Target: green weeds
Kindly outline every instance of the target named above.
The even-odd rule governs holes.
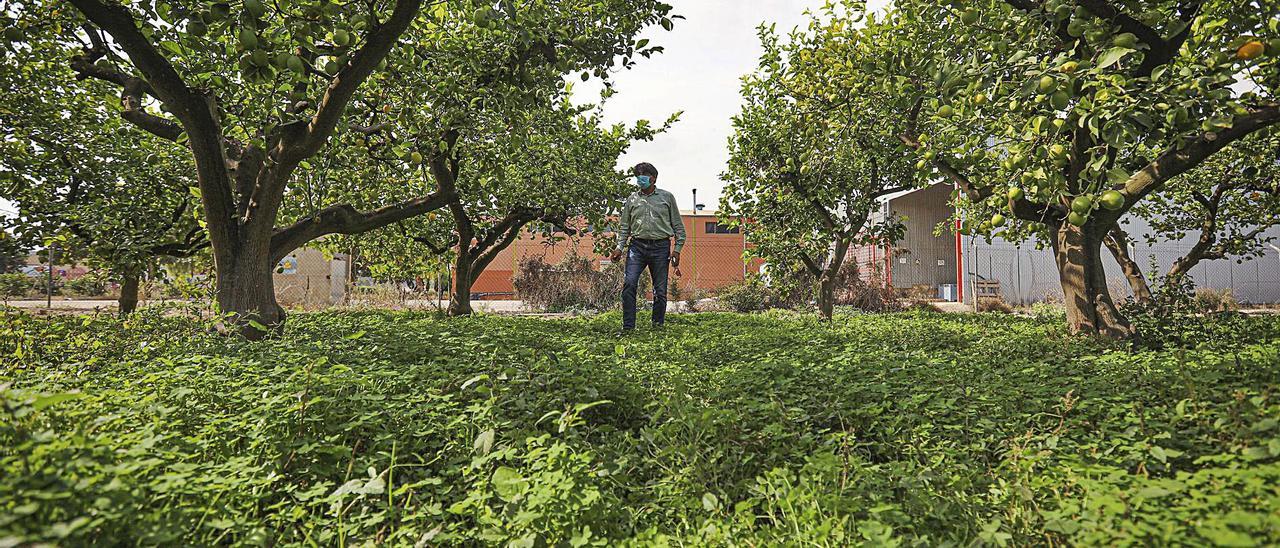
[[[1137,352],[1063,335],[1055,322],[992,315],[962,316],[919,313],[838,317],[831,325],[792,313],[681,315],[663,331],[616,339],[617,314],[568,321],[485,317],[443,320],[425,314],[294,314],[283,338],[252,343],[219,337],[192,319],[144,315],[131,320],[0,316],[0,545],[45,542],[63,544],[211,545],[500,544],[519,546],[664,545],[1214,544],[1242,546],[1280,543],[1280,319],[1232,318],[1199,348]]]

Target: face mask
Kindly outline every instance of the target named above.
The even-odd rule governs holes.
[[[639,189],[643,190],[647,190],[652,184],[650,176],[643,175],[635,176],[635,182]]]

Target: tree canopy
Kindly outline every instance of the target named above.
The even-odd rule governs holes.
[[[734,120],[735,133],[730,141],[730,160],[722,206],[725,222],[746,223],[752,252],[786,270],[800,265],[819,281],[819,304],[824,316],[831,317],[834,281],[852,245],[889,245],[901,236],[902,224],[881,212],[878,198],[918,185],[921,180],[896,135],[905,130],[908,118],[878,103],[852,97],[839,103],[826,78],[835,59],[853,59],[877,54],[856,41],[815,17],[806,31],[793,32],[786,43],[781,43],[772,28],[762,27],[759,34],[765,51],[756,72],[744,78],[743,93],[746,104]]]

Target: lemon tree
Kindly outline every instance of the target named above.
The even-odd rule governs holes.
[[[59,46],[41,50],[70,64],[79,77],[114,83],[117,92],[102,100],[111,102],[126,121],[188,150],[195,164],[203,216],[217,272],[216,300],[220,308],[242,320],[244,335],[260,335],[255,325],[279,325],[285,314],[275,301],[270,274],[276,262],[297,246],[328,234],[364,232],[443,208],[454,196],[439,191],[362,210],[349,203],[329,203],[305,216],[288,212],[287,196],[299,170],[323,152],[330,152],[333,135],[364,130],[378,99],[429,111],[435,107],[425,89],[392,97],[378,95],[375,74],[432,74],[445,90],[460,80],[484,77],[488,67],[453,61],[481,38],[504,45],[498,52],[517,52],[525,57],[502,59],[499,67],[526,67],[518,73],[525,79],[547,74],[541,67],[603,75],[615,64],[628,64],[646,48],[626,33],[645,24],[670,24],[664,3],[569,0],[528,4],[459,1],[383,0],[360,4],[323,0],[278,3],[255,0],[186,2],[152,1],[123,4],[98,0],[35,2],[16,4],[17,18],[4,33],[11,42],[22,42],[24,29],[55,24],[64,35]]]
[[[1110,296],[1099,250],[1122,217],[1134,207],[1228,145],[1255,133],[1269,133],[1280,118],[1275,92],[1280,44],[1280,5],[1276,1],[1169,1],[1049,0],[953,1],[903,0],[886,16],[854,32],[881,48],[882,56],[848,67],[830,79],[837,84],[869,76],[875,84],[846,88],[847,93],[874,94],[919,122],[898,138],[915,151],[923,166],[960,188],[959,204],[967,216],[966,231],[1017,238],[1036,237],[1053,249],[1073,331],[1123,338],[1134,334]]]
[[[744,107],[735,118],[721,207],[722,222],[745,225],[751,253],[782,269],[805,268],[817,281],[819,313],[830,319],[839,272],[854,245],[889,245],[901,236],[902,224],[896,219],[880,215],[878,198],[916,185],[920,178],[902,144],[895,139],[898,132],[904,131],[906,119],[874,102],[850,96],[844,101],[832,91],[828,78],[833,67],[845,62],[832,53],[843,49],[854,55],[874,54],[848,42],[849,37],[815,17],[808,28],[791,34],[784,44],[770,27],[759,30],[764,51],[757,70],[743,79]]]
[[[8,49],[9,62],[0,65],[0,131],[7,137],[0,141],[0,196],[14,204],[17,214],[0,220],[1,226],[27,247],[55,246],[62,261],[82,261],[107,270],[121,283],[120,312],[131,313],[138,301],[139,277],[165,257],[186,257],[208,246],[203,229],[198,225],[196,197],[188,190],[195,185],[189,158],[177,150],[159,145],[158,140],[95,104],[91,97],[104,92],[104,84],[93,80],[75,81],[65,63],[43,58],[30,46]],[[24,43],[36,46],[51,37],[38,28],[24,34]],[[28,93],[32,88],[54,90],[49,93]]]

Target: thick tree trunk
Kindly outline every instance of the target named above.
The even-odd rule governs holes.
[[[229,313],[243,336],[252,340],[260,339],[269,334],[253,324],[258,324],[272,330],[280,330],[283,326],[286,314],[277,302],[274,290],[273,275],[276,264],[271,261],[268,238],[255,238],[243,243],[231,252],[232,260],[215,264],[216,276],[215,298],[222,313]]]
[[[1106,238],[1104,242],[1114,258],[1120,266],[1129,284],[1135,300],[1140,303],[1150,302],[1151,297],[1151,291],[1148,283],[1139,265],[1133,260],[1128,251],[1128,240],[1124,235],[1118,234],[1113,230],[1112,235]]]
[[[1110,295],[1101,256],[1101,248],[1105,232],[1093,226],[1077,227],[1064,223],[1056,228],[1053,249],[1063,291],[1069,327],[1073,333],[1092,334],[1114,339],[1128,339],[1134,336],[1134,330],[1127,320],[1120,314]]]
[[[835,294],[835,288],[837,281],[837,276],[833,272],[826,271],[819,277],[817,301],[819,313],[822,319],[829,320],[833,318]]]
[[[123,273],[118,301],[119,313],[120,317],[124,317],[130,315],[136,310],[139,300],[139,296],[140,274],[136,272]]]
[[[474,282],[474,258],[465,252],[459,252],[455,260],[454,281],[447,312],[448,316],[464,316],[474,314],[471,305],[471,289]]]

